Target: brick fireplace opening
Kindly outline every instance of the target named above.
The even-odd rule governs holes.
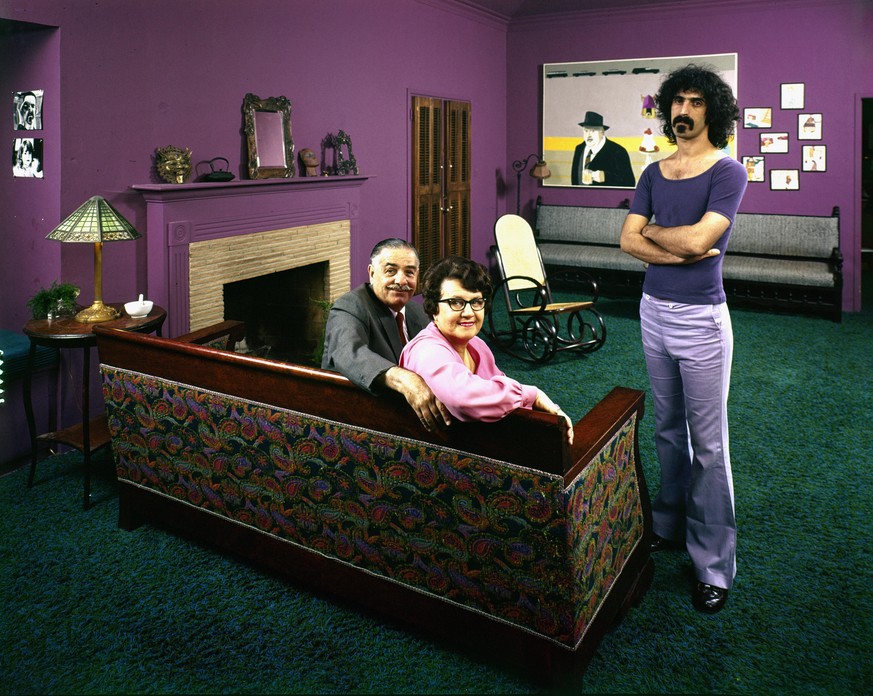
[[[324,326],[325,286],[328,264],[323,262],[224,284],[224,318],[243,321],[246,325],[246,352],[259,356],[301,364],[312,364],[314,354],[321,343]]]
[[[350,288],[350,227],[348,219],[291,228],[192,242],[188,248],[189,325],[191,331],[228,319],[237,319],[247,323],[247,349],[265,357],[311,364],[313,353],[320,342],[323,330],[323,301],[335,299]]]

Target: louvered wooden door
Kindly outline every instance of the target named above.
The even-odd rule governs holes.
[[[413,97],[412,156],[413,243],[419,251],[422,271],[426,270],[434,261],[448,254],[470,255],[470,195],[471,167],[470,160],[470,103],[423,97]]]

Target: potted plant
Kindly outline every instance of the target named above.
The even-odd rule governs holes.
[[[77,310],[76,299],[80,292],[80,288],[70,283],[59,283],[53,281],[49,289],[42,288],[32,297],[28,300],[27,305],[30,310],[34,319],[44,319],[50,317],[55,318],[74,315]]]

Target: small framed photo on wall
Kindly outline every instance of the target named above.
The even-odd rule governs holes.
[[[749,182],[765,182],[765,173],[765,158],[762,156],[742,156],[742,162],[747,172]]]
[[[799,190],[799,173],[797,169],[772,169],[770,172],[770,190]]]
[[[43,158],[43,139],[27,138],[16,138],[13,143],[12,164],[13,177],[20,178],[43,178],[42,162]]]
[[[760,151],[762,154],[769,153],[788,153],[788,148],[789,138],[787,132],[768,132],[768,133],[759,133]]]
[[[745,108],[743,114],[743,128],[768,128],[772,127],[772,110],[769,106],[765,108]]]
[[[781,86],[781,109],[804,109],[804,103],[805,83],[783,83]]]
[[[822,136],[822,113],[803,113],[798,115],[798,140],[820,140]]]
[[[13,93],[13,128],[16,130],[42,130],[43,101],[44,91],[40,89],[18,92]]]
[[[826,145],[804,145],[802,148],[802,171],[807,172],[822,172],[826,171]]]

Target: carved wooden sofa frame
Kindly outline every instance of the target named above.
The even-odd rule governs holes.
[[[96,327],[103,385],[119,487],[119,525],[127,531],[149,522],[235,554],[306,586],[381,613],[547,682],[582,673],[603,635],[644,595],[651,578],[649,501],[636,436],[643,409],[643,392],[617,387],[575,425],[575,443],[569,449],[556,416],[521,410],[495,424],[455,423],[443,434],[426,433],[403,400],[368,395],[337,374],[170,339]],[[186,338],[208,344],[220,339],[207,330]]]

